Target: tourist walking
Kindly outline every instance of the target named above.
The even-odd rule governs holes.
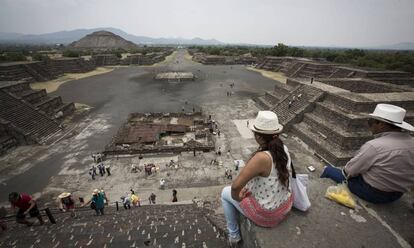
[[[105,172],[105,167],[103,163],[102,162],[98,164],[98,166],[99,174],[102,176],[100,177],[104,176]]]
[[[414,132],[414,127],[404,121],[406,110],[398,106],[387,104],[378,104],[368,120],[368,126],[375,138],[365,143],[358,152],[345,166],[343,170],[337,168],[330,165],[326,166],[321,176],[322,177],[330,178],[338,183],[346,181],[349,189],[352,193],[365,200],[375,204],[392,202],[398,200],[406,192],[414,186],[414,138],[409,133],[402,130]]]
[[[106,168],[107,176],[111,176],[111,173],[110,168],[111,168],[110,164],[107,164],[105,168]]]
[[[150,197],[149,195],[149,204],[156,204],[156,195],[154,193],[151,193]]]
[[[72,199],[72,194],[68,192],[64,192],[60,194],[57,199],[59,209],[64,212],[69,211],[71,212],[71,217],[75,217],[76,216],[75,211],[75,202],[73,198]]]
[[[91,176],[92,180],[95,180],[95,177],[97,174],[96,170],[96,166],[94,165],[93,164],[89,171],[89,173]]]
[[[13,192],[9,194],[9,201],[11,204],[11,208],[13,213],[16,214],[16,219],[17,223],[24,224],[28,226],[30,226],[34,224],[34,222],[29,221],[25,218],[28,213],[31,217],[36,217],[39,221],[40,225],[44,225],[44,222],[39,211],[35,200],[29,194]],[[16,210],[17,207],[17,212]]]
[[[92,194],[92,198],[88,201],[82,205],[82,207],[87,205],[90,204],[91,204],[91,208],[95,210],[96,211],[96,215],[104,215],[104,212],[105,200],[107,205],[109,201],[105,192],[95,189]]]
[[[130,198],[132,203],[134,207],[138,206],[139,207],[141,206],[140,202],[140,198],[135,194],[135,192],[132,194],[131,194]]]
[[[161,178],[159,183],[160,185],[160,189],[164,189],[165,187],[165,180],[162,178]]]
[[[259,146],[256,152],[253,153],[251,157],[230,186],[225,187],[222,192],[221,197],[223,207],[229,233],[229,241],[233,244],[238,243],[241,239],[237,212],[241,213],[257,225],[264,227],[274,227],[282,221],[290,210],[292,206],[292,196],[289,181],[291,166],[290,156],[287,148],[279,137],[284,127],[279,123],[277,115],[271,111],[260,111],[255,119],[250,121],[249,129],[253,131],[255,139]]]
[[[177,196],[177,191],[178,190],[174,189],[172,191],[172,202],[177,202],[178,201]]]
[[[127,196],[121,196],[120,198],[123,205],[124,209],[130,209],[131,207],[131,201],[129,197],[128,198],[128,194]]]

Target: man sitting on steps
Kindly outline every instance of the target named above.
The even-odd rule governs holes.
[[[368,120],[368,125],[375,138],[365,143],[360,149],[354,158],[351,159],[342,170],[329,165],[325,169],[321,176],[330,178],[339,183],[343,182],[347,180],[350,191],[364,200],[374,203],[385,203],[392,202],[399,199],[409,188],[414,186],[414,137],[403,130],[414,131],[414,127],[403,121],[406,113],[406,110],[397,106],[388,104],[378,104]]]

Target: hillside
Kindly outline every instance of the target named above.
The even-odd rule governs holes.
[[[126,40],[119,36],[107,31],[98,31],[87,35],[79,40],[74,42],[68,46],[72,48],[89,49],[87,48],[94,49],[114,49],[121,48],[126,50],[133,49],[137,48],[137,45],[131,42]]]

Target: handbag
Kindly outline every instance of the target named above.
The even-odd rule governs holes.
[[[307,188],[309,179],[308,174],[296,174],[293,164],[293,162],[291,162],[292,175],[290,178],[291,187],[293,196],[293,207],[301,211],[307,211],[311,206],[311,205],[307,192]]]

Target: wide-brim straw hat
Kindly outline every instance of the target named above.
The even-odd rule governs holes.
[[[388,123],[406,130],[410,131],[414,131],[414,126],[408,123],[403,121],[405,117],[406,113],[405,109],[398,106],[393,105],[389,104],[377,104],[377,105],[373,113],[369,114],[369,117],[374,119]]]
[[[277,116],[274,112],[270,111],[259,111],[256,118],[254,119],[249,120],[249,129],[255,132],[265,134],[276,134],[281,133],[283,129],[283,125],[280,124]]]
[[[71,196],[71,193],[67,192],[65,192],[61,193],[58,197],[60,199],[61,199]]]

